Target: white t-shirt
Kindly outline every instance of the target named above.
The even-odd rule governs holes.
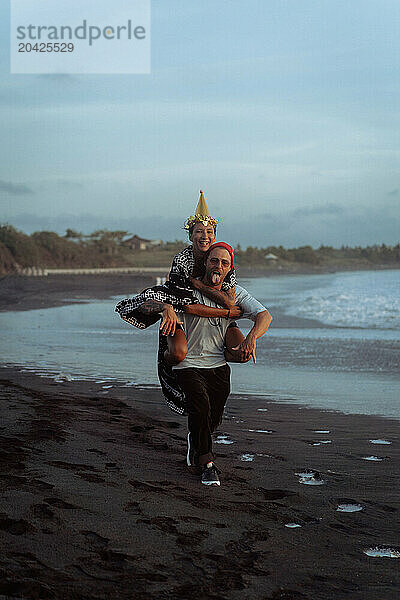
[[[198,316],[185,313],[181,314],[183,323],[182,327],[185,333],[188,344],[188,352],[184,360],[177,365],[173,366],[173,369],[182,369],[191,367],[202,368],[214,368],[222,366],[226,364],[224,356],[224,344],[225,336],[228,326],[235,319],[198,317]],[[255,321],[257,314],[266,310],[264,306],[250,295],[243,287],[236,285],[235,303],[241,307],[244,312],[241,318],[247,318]],[[200,303],[208,306],[222,308],[197,290],[193,291]]]

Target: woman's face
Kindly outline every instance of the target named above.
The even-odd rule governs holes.
[[[192,242],[193,246],[194,253],[198,254],[207,252],[209,248],[215,241],[215,233],[214,229],[212,225],[208,225],[206,226],[201,223],[196,223],[192,231],[189,235],[189,240]]]

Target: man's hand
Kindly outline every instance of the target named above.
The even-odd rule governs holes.
[[[236,305],[229,309],[229,317],[235,319],[239,318],[242,316],[243,312],[242,308],[240,306]]]
[[[255,352],[256,348],[256,337],[254,333],[250,331],[246,338],[237,346],[232,350],[239,351],[241,360],[246,362],[252,357],[255,364],[256,362],[256,356]]]
[[[183,322],[179,320],[175,311],[172,306],[167,304],[162,311],[163,318],[161,323],[160,328],[164,336],[168,336],[169,335],[174,336],[177,325]]]

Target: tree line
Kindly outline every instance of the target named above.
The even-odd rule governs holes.
[[[42,231],[28,235],[8,224],[0,225],[0,274],[17,273],[28,267],[50,268],[99,267],[113,267],[139,265],[142,259],[157,266],[169,264],[173,256],[188,243],[178,240],[163,243],[161,247],[134,251],[123,242],[130,232],[119,230],[115,231],[101,230],[85,235],[72,229],[67,229],[65,235],[61,236],[54,232]],[[400,266],[400,244],[393,246],[383,244],[364,247],[354,247],[344,246],[337,248],[322,245],[316,249],[309,246],[287,249],[282,246],[269,246],[260,248],[249,246],[244,250],[238,243],[235,248],[235,260],[239,266],[270,268],[280,265],[300,264],[312,267],[349,263],[359,263],[367,265],[385,265]]]
[[[302,246],[297,248],[287,249],[282,246],[270,246],[263,248],[250,246],[243,250],[239,243],[235,249],[235,258],[239,264],[244,265],[261,264],[267,260],[266,256],[273,254],[280,261],[295,263],[299,263],[317,266],[341,261],[351,260],[383,265],[400,263],[400,244],[393,246],[383,244],[364,247],[356,246],[357,247],[343,246],[337,248],[322,245],[316,249],[309,245]]]

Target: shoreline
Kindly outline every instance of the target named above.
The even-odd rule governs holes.
[[[380,545],[399,549],[399,423],[389,418],[363,415],[349,415],[275,402],[258,396],[231,396],[219,432],[233,443],[214,444],[222,482],[221,488],[204,489],[196,478],[187,473],[184,463],[186,448],[186,420],[165,407],[159,390],[78,381],[61,383],[4,366],[0,371],[0,391],[4,415],[0,439],[1,477],[5,490],[1,503],[0,533],[7,551],[3,551],[1,593],[9,596],[71,600],[157,598],[176,600],[189,597],[235,599],[335,600],[348,596],[355,600],[397,600],[400,576],[395,559],[367,557],[362,550]],[[307,469],[318,471],[325,484],[315,486],[301,484],[296,473]],[[349,514],[337,512],[337,505],[344,502],[358,502],[364,510]],[[369,439],[388,438],[392,445],[372,445]],[[380,463],[361,459],[367,454],[385,457]],[[328,437],[332,443],[311,445]],[[294,529],[285,526],[291,522],[302,526]]]
[[[78,302],[88,302],[94,299],[108,299],[114,296],[124,295],[129,296],[155,284],[155,276],[147,274],[122,274],[90,275],[59,275],[37,276],[7,275],[0,277],[0,312],[27,310],[56,307]],[[295,272],[283,271],[263,271],[243,269],[238,271],[239,277],[246,278],[332,274],[338,272],[353,272],[352,270],[344,269],[340,271],[323,271],[307,270]],[[310,326],[315,326],[320,322],[310,319],[303,319]],[[373,269],[356,269],[359,270],[393,270],[393,266]],[[289,315],[284,318],[291,320]]]
[[[236,265],[237,276],[248,277],[265,277],[285,275],[306,275],[364,271],[400,270],[400,263],[381,263],[373,264],[366,262],[351,261],[347,264],[345,263],[317,264],[313,265],[305,263],[278,263],[268,267],[257,264],[253,266],[245,265]],[[171,265],[167,264],[163,266],[134,266],[130,265],[114,267],[28,267],[19,270],[0,273],[0,278],[13,277],[49,277],[89,275],[106,276],[129,275],[134,277],[149,276],[166,276]]]

